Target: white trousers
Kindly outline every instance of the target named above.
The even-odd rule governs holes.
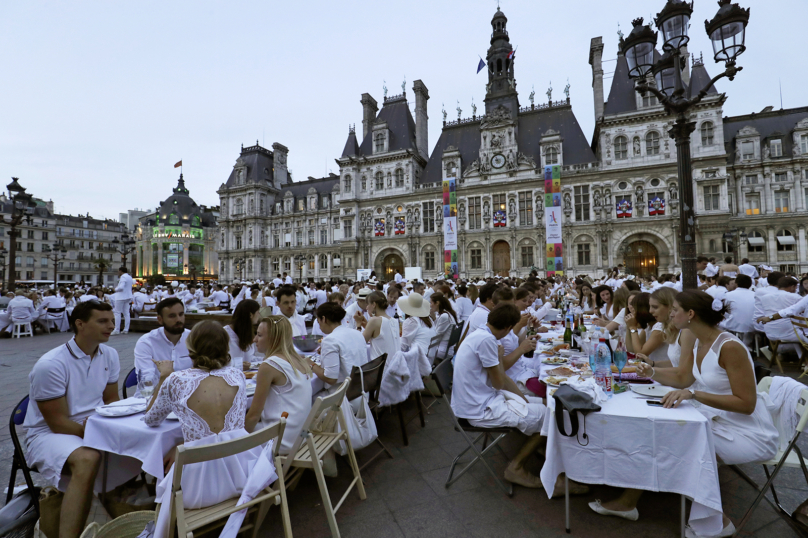
[[[118,300],[114,301],[114,306],[113,311],[115,323],[115,330],[120,331],[121,313],[124,317],[124,332],[128,332],[130,325],[130,299],[126,299],[124,300]]]

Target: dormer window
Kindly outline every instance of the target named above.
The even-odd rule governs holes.
[[[346,193],[350,193],[351,191],[351,177],[350,175],[346,175],[343,181],[343,192]]]
[[[778,139],[774,139],[769,142],[769,146],[771,157],[782,157],[783,154],[782,149],[782,140]]]
[[[456,177],[456,173],[457,169],[456,165],[454,161],[450,161],[446,163],[446,177],[448,178],[452,178]]]
[[[192,221],[192,226],[199,227],[201,226],[201,219],[198,215],[194,215]]]
[[[326,209],[329,207],[329,197],[326,195],[325,194],[322,198],[322,206],[325,210]]]
[[[298,199],[298,211],[304,211],[305,209],[305,202],[303,198],[299,198],[301,199]]]
[[[311,197],[309,200],[309,206],[311,210],[317,210],[317,198],[315,197]]]
[[[175,213],[172,212],[169,216],[169,224],[174,225],[178,225],[179,223],[179,216]]]
[[[701,127],[701,137],[703,146],[708,146],[713,145],[714,136],[713,133],[713,124],[710,122],[704,122]]]
[[[401,168],[397,168],[395,172],[395,186],[398,187],[403,187],[404,185],[404,172]]]
[[[746,141],[742,143],[742,156],[744,160],[751,160],[755,158],[754,142],[750,141]]]
[[[547,147],[545,154],[545,160],[547,165],[558,164],[558,152],[557,148],[553,147]]]
[[[275,205],[275,214],[281,214],[282,212],[282,206],[281,202],[276,202]]]
[[[375,189],[378,190],[383,190],[384,188],[384,175],[382,171],[378,171],[375,176]]]
[[[384,135],[383,133],[379,133],[375,135],[375,153],[380,153],[384,151]]]

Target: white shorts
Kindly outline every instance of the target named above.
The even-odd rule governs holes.
[[[526,435],[533,435],[541,430],[546,408],[540,398],[528,397],[527,410],[527,416],[523,417],[516,413],[507,403],[503,396],[499,396],[489,404],[484,413],[484,417],[480,419],[469,419],[468,421],[472,426],[489,428],[498,427],[511,427],[516,428]]]
[[[40,432],[33,436],[26,436],[26,460],[29,466],[36,468],[48,485],[64,491],[60,486],[60,482],[67,459],[75,450],[84,446],[84,440],[78,436],[48,432]],[[66,486],[67,482],[62,485]]]

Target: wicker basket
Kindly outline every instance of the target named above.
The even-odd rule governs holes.
[[[80,538],[135,538],[142,533],[148,522],[155,520],[156,511],[137,511],[119,517],[107,523],[102,527],[96,523],[92,523],[85,529]]]

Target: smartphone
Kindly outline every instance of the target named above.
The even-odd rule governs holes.
[[[663,405],[661,401],[659,400],[646,400],[646,404],[650,406],[662,407]]]

